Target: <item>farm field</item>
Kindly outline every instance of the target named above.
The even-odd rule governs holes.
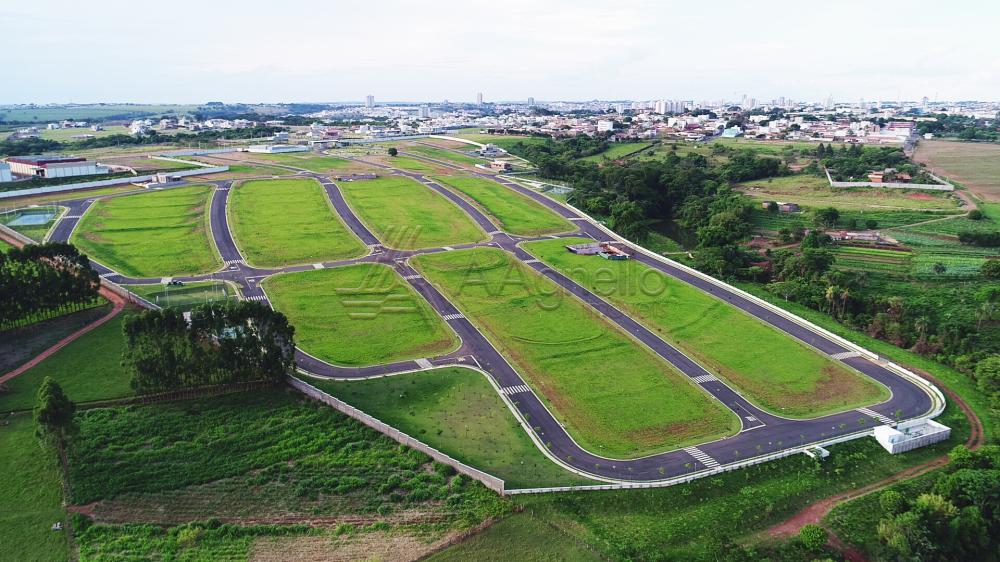
[[[868,221],[875,221],[875,229],[891,229],[951,216],[946,213],[935,213],[927,211],[922,211],[845,209],[841,210],[837,228],[847,228],[853,219],[856,225],[850,228],[865,229]],[[814,226],[814,209],[805,208],[803,212],[793,213],[771,212],[761,208],[754,208],[752,214],[752,223],[756,229],[776,231],[782,228],[793,228],[799,225],[809,229]]]
[[[914,155],[914,161],[925,164],[932,173],[943,175],[950,179],[959,182],[980,198],[988,202],[1000,202],[1000,144],[938,140],[921,140]]]
[[[208,224],[209,201],[213,191],[212,186],[191,186],[96,201],[84,216],[69,240],[94,259],[127,276],[146,277],[205,273],[222,267],[222,261],[210,240]]]
[[[911,253],[907,251],[902,251],[873,248],[842,246],[837,246],[832,249],[836,259],[834,266],[838,270],[859,272],[863,271],[873,274],[880,274],[892,277],[903,277],[909,273],[911,260]]]
[[[769,411],[786,417],[809,418],[879,402],[889,397],[888,390],[872,380],[832,360],[783,333],[693,287],[671,278],[635,261],[610,262],[596,257],[573,254],[565,251],[564,244],[586,242],[590,239],[566,239],[526,243],[523,248],[541,260],[622,309],[714,373],[723,377],[757,405]]]
[[[75,402],[84,402],[124,397],[131,395],[130,376],[120,364],[125,345],[122,329],[122,319],[125,313],[120,314],[71,343],[29,370],[5,383],[8,391],[0,394],[0,412],[29,410],[36,405],[36,393],[45,377],[50,377],[60,384],[68,397]]]
[[[740,421],[668,364],[634,342],[608,322],[547,279],[497,249],[477,249],[422,255],[411,259],[417,269],[459,307],[516,366],[578,443],[589,450],[612,457],[635,457],[728,435],[738,430]]]
[[[4,475],[0,491],[0,557],[4,560],[22,562],[61,562],[69,559],[67,532],[50,530],[54,522],[65,522],[58,465],[54,452],[42,450],[35,434],[35,424],[30,414],[22,414],[0,418],[0,464],[0,474]]]
[[[429,146],[422,144],[415,144],[403,147],[404,151],[414,153],[431,158],[448,161],[469,166],[485,163],[487,160],[467,155],[451,150]],[[467,149],[471,149],[473,145],[467,145]]]
[[[756,199],[797,203],[802,206],[815,207],[836,207],[842,210],[860,210],[865,209],[886,211],[890,209],[913,210],[941,210],[959,212],[956,200],[950,196],[892,189],[866,188],[830,188],[826,180],[817,176],[805,174],[796,174],[787,176],[771,178],[742,183],[737,186],[744,193]]]
[[[106,523],[141,522],[170,525],[216,517],[235,523],[301,523],[303,518],[333,526],[339,516],[360,516],[372,522],[434,522],[444,527],[472,525],[488,514],[503,514],[503,500],[476,483],[430,462],[426,455],[404,447],[328,407],[288,389],[276,388],[203,399],[139,406],[85,410],[77,415],[80,432],[69,449],[72,502],[78,505],[103,500],[92,509],[95,521]]]
[[[186,311],[190,310],[199,305],[207,303],[227,300],[236,298],[237,292],[232,286],[222,281],[189,282],[179,287],[160,284],[134,285],[124,285],[128,290],[161,307],[171,307]]]
[[[505,405],[496,391],[480,372],[462,368],[444,368],[361,381],[341,381],[309,380],[307,381],[386,423],[463,462],[504,480],[506,489],[595,483],[564,470],[546,457],[536,446]]]
[[[471,199],[505,231],[516,235],[529,236],[548,234],[573,230],[573,226],[569,222],[537,202],[514,191],[496,182],[478,177],[453,175],[454,176],[433,176],[432,179],[445,186],[453,188]]]
[[[280,153],[276,154],[256,153],[248,153],[247,158],[260,161],[265,164],[269,162],[279,164],[300,168],[315,172],[324,172],[341,169],[351,165],[350,161],[330,156],[318,156],[311,152],[298,152],[296,153]]]
[[[297,345],[306,352],[320,359],[337,365],[358,366],[435,356],[459,347],[457,337],[423,299],[388,266],[379,264],[359,264],[348,266],[278,275],[265,280],[262,285],[275,309],[285,314],[296,329]]]
[[[334,211],[322,186],[317,181],[310,179],[257,180],[244,182],[231,190],[231,200],[227,210],[235,241],[249,264],[269,267],[339,260],[364,255],[368,249],[348,228]]]
[[[624,143],[612,143],[608,149],[598,154],[581,158],[580,160],[600,163],[606,160],[614,160],[622,158],[639,151],[650,147],[653,143],[643,142],[628,142]]]
[[[338,183],[345,198],[352,208],[379,239],[388,247],[406,250],[484,241],[488,236],[463,211],[449,200],[413,179],[400,176],[389,176],[371,180]]]
[[[458,544],[427,558],[427,562],[462,562],[472,560],[479,562],[507,562],[514,559],[520,562],[600,562],[602,558],[571,537],[552,527],[544,521],[525,513],[510,516],[493,525],[483,532],[475,535]]]

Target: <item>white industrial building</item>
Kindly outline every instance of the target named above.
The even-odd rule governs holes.
[[[614,130],[614,121],[606,120],[599,120],[597,123],[597,132],[606,132]]]
[[[950,437],[950,428],[928,418],[902,422],[893,427],[886,425],[877,427],[872,431],[875,438],[891,455],[904,452],[946,440]]]
[[[7,158],[5,162],[9,165],[11,171],[14,175],[46,178],[56,178],[105,174],[109,173],[109,169],[96,163],[80,157],[46,156],[21,156]]]
[[[13,181],[13,179],[10,165],[5,162],[0,162],[0,183]]]
[[[300,145],[289,145],[281,144],[279,145],[252,145],[247,150],[248,152],[257,153],[266,153],[273,154],[280,153],[305,152],[309,150],[308,146]]]

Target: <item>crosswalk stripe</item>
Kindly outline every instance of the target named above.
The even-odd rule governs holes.
[[[567,220],[574,221],[586,221],[587,219],[583,217],[571,217]]]
[[[245,263],[244,260],[240,259],[234,259],[230,260],[225,260],[224,262],[226,266],[239,265]]]
[[[442,248],[446,251],[453,251],[454,249],[454,248],[449,246],[445,246]]]
[[[523,385],[523,384],[510,387],[503,388],[502,390],[505,394],[510,395],[514,394],[530,392],[531,390],[527,385]]]
[[[325,266],[321,263],[316,263],[311,266],[315,269],[324,269]]]
[[[81,218],[82,215],[66,215],[61,218],[65,219],[77,219]]]
[[[698,461],[709,468],[715,468],[721,465],[717,461],[696,447],[688,447],[683,449],[684,451],[688,453]]]
[[[842,360],[854,357],[860,357],[862,353],[852,351],[840,352],[842,353],[831,354],[831,357],[838,360]]]
[[[252,295],[247,297],[246,296],[246,300],[251,301],[263,301],[267,298],[263,295]]]
[[[710,374],[706,374],[698,376],[692,378],[693,381],[699,384],[707,382],[719,380],[716,377]]]
[[[408,275],[403,277],[404,280],[409,280],[418,279],[422,278],[422,276],[418,274],[411,274],[413,275]]]
[[[889,417],[867,408],[859,408],[856,410],[865,415],[876,419],[883,423],[888,424],[894,423],[893,419]]]
[[[527,259],[529,260],[524,260],[523,264],[524,263],[527,264],[531,264],[538,263],[541,261],[537,259]]]
[[[105,272],[107,273],[100,274],[99,277],[103,279],[106,279],[119,275],[115,272]]]
[[[461,313],[453,313],[455,314],[451,314],[443,315],[443,319],[448,320],[453,320],[465,318],[463,314]]]
[[[433,366],[430,362],[430,361],[425,358],[421,358],[416,360],[417,365],[422,369],[429,369],[433,367]]]

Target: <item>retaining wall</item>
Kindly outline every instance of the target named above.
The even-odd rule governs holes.
[[[47,187],[33,188],[4,192],[0,192],[0,199],[4,199],[32,195],[36,195],[102,187],[131,184],[151,181],[156,174],[145,175],[114,179],[93,181]],[[202,168],[172,172],[168,172],[169,175],[183,177],[224,172],[229,170],[229,166],[216,166],[207,168]]]
[[[480,482],[488,488],[500,494],[505,494],[504,481],[465,464],[384,423],[370,415],[297,378],[289,377],[287,382],[292,387],[313,399],[321,402],[379,432],[399,443],[422,452],[436,461],[451,466],[458,472]]]

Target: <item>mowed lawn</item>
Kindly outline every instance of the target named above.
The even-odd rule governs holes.
[[[750,400],[766,410],[788,417],[812,417],[875,403],[888,398],[888,390],[883,386],[816,351],[788,335],[693,287],[635,261],[608,261],[595,256],[583,256],[570,253],[563,247],[569,243],[591,242],[589,239],[567,239],[526,243],[523,249],[630,314],[664,339],[731,383]]]
[[[245,182],[232,190],[228,210],[230,222],[235,240],[248,263],[259,266],[271,267],[345,259],[362,255],[367,251],[365,246],[336,215],[321,184],[312,179],[288,179],[284,180],[258,180]]]
[[[474,370],[462,368],[444,368],[360,381],[307,381],[386,423],[463,462],[505,480],[505,488],[560,486],[596,482],[572,474],[545,457],[518,423],[484,375]]]
[[[0,412],[28,410],[35,406],[37,390],[46,376],[51,377],[60,384],[68,397],[75,402],[83,402],[131,396],[130,376],[120,364],[126,343],[122,331],[122,319],[125,313],[121,313],[102,325],[72,342],[31,369],[7,382],[8,392],[0,393]]]
[[[273,276],[262,284],[275,309],[285,314],[296,329],[296,342],[302,350],[324,361],[343,366],[358,366],[435,356],[458,348],[458,338],[420,296],[388,266],[368,263],[342,267]]]
[[[433,176],[435,181],[458,191],[470,198],[499,224],[504,231],[517,235],[530,236],[569,231],[573,230],[573,226],[566,220],[537,202],[496,182],[478,177],[457,176]]]
[[[392,167],[413,172],[424,173],[431,173],[436,171],[440,167],[435,164],[404,156],[397,156],[384,159],[384,163]]]
[[[158,277],[174,275],[206,273],[221,268],[222,262],[210,239],[208,211],[213,190],[212,186],[190,186],[96,201],[81,220],[71,238],[71,242],[92,258],[127,276],[138,277]]]
[[[410,152],[430,158],[448,161],[458,164],[471,165],[482,164],[488,162],[487,160],[475,157],[448,149],[418,144],[403,147],[404,152]],[[467,148],[473,148],[469,144]]]
[[[320,173],[347,167],[351,164],[350,161],[340,158],[329,156],[318,156],[311,152],[299,152],[297,153],[261,154],[254,154],[252,158],[257,160],[271,162],[303,169]]]
[[[0,482],[0,560],[15,562],[57,562],[69,559],[68,544],[66,531],[52,531],[51,526],[57,522],[65,522],[65,513],[61,505],[61,485],[55,451],[42,449],[35,433],[35,425],[31,415],[26,413],[7,418],[0,426]]]
[[[401,176],[387,176],[372,180],[338,183],[345,198],[353,209],[384,245],[393,248],[408,250],[483,241],[488,237],[457,205],[413,179]]]
[[[635,457],[730,435],[741,427],[737,418],[671,366],[628,337],[588,307],[506,253],[489,247],[422,255],[413,259],[415,266],[465,313],[518,369],[581,445],[594,453],[612,457]]]

